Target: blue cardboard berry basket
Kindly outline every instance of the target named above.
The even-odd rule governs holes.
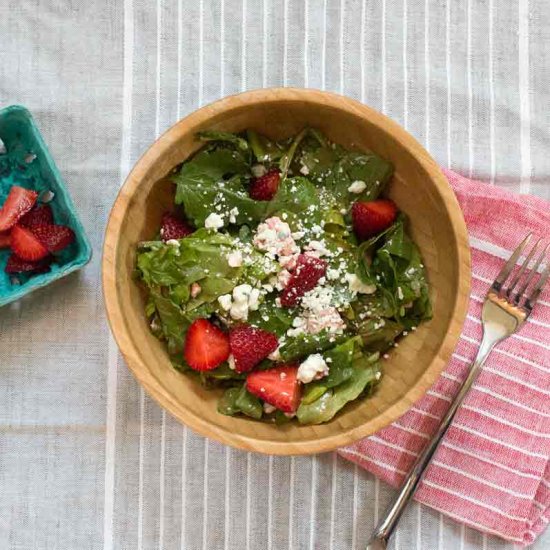
[[[16,300],[29,293],[69,274],[81,268],[91,260],[92,250],[69,193],[57,168],[44,142],[37,126],[30,112],[22,106],[14,105],[0,110],[0,206],[3,204],[12,186],[16,185],[37,191],[40,198],[51,198],[50,205],[53,211],[55,223],[68,226],[75,232],[75,241],[60,253],[52,264],[49,272],[38,274],[23,274],[15,276],[6,274],[4,270],[10,251],[0,249],[0,307]]]

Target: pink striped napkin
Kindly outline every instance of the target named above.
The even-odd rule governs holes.
[[[466,398],[415,496],[418,501],[476,529],[525,545],[532,543],[550,521],[550,292],[547,287],[530,318],[520,332],[499,345],[490,357],[474,388]],[[447,176],[461,204],[469,231],[472,256],[472,288],[468,314],[459,343],[445,372],[421,400],[399,420],[376,434],[340,451],[343,456],[354,461],[392,485],[400,485],[416,456],[435,429],[475,356],[481,336],[480,314],[485,292],[514,248],[529,230],[546,239],[550,234],[550,203],[536,197],[515,195],[493,186],[464,178],[447,170]]]

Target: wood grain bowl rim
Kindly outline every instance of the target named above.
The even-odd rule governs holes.
[[[120,190],[110,213],[105,235],[102,264],[102,278],[105,307],[113,336],[131,371],[152,398],[178,420],[200,434],[241,449],[269,454],[286,455],[309,454],[329,451],[347,445],[372,434],[399,418],[424,394],[440,375],[451,356],[460,334],[467,310],[470,284],[470,251],[466,226],[459,204],[447,180],[436,163],[419,142],[395,122],[377,111],[350,98],[333,93],[310,89],[288,88],[271,88],[251,91],[229,96],[203,107],[177,122],[149,147],[135,165]],[[167,150],[181,136],[194,132],[215,115],[248,105],[277,103],[283,101],[307,102],[331,107],[368,120],[385,131],[415,158],[435,185],[435,189],[447,207],[455,250],[459,266],[455,298],[447,332],[423,374],[401,399],[366,423],[326,437],[300,442],[259,440],[253,437],[223,429],[198,416],[188,407],[183,415],[173,397],[165,391],[160,381],[141,360],[121,310],[117,285],[116,261],[119,235],[126,211],[144,176],[155,163],[163,150]]]

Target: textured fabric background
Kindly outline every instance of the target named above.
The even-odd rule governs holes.
[[[84,271],[0,311],[0,549],[114,549],[253,550],[361,548],[392,490],[334,454],[298,458],[272,458],[242,453],[200,438],[165,415],[140,389],[118,355],[104,318],[99,275],[102,235],[111,203],[131,166],[156,136],[179,118],[221,96],[261,86],[288,85],[324,88],[355,97],[387,113],[414,134],[442,165],[512,189],[550,198],[550,91],[550,8],[546,0],[223,0],[0,0],[0,106],[21,102],[32,110],[72,193],[95,249],[94,260]],[[406,511],[392,547],[415,550],[510,549],[514,546],[470,530],[416,503]],[[548,531],[533,547],[539,550],[550,547]]]

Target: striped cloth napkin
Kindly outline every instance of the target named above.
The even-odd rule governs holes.
[[[489,358],[473,389],[469,393],[435,456],[415,497],[418,501],[476,529],[525,545],[532,543],[550,521],[550,291],[546,287],[528,321],[519,332],[499,345]],[[418,453],[432,435],[475,357],[482,334],[480,318],[485,292],[511,253],[528,231],[545,238],[550,237],[550,203],[536,197],[515,195],[499,188],[465,178],[447,170],[446,176],[454,189],[463,211],[469,232],[472,257],[472,287],[468,313],[462,335],[446,371],[420,401],[396,422],[372,436],[338,452],[393,485],[399,486]]]

